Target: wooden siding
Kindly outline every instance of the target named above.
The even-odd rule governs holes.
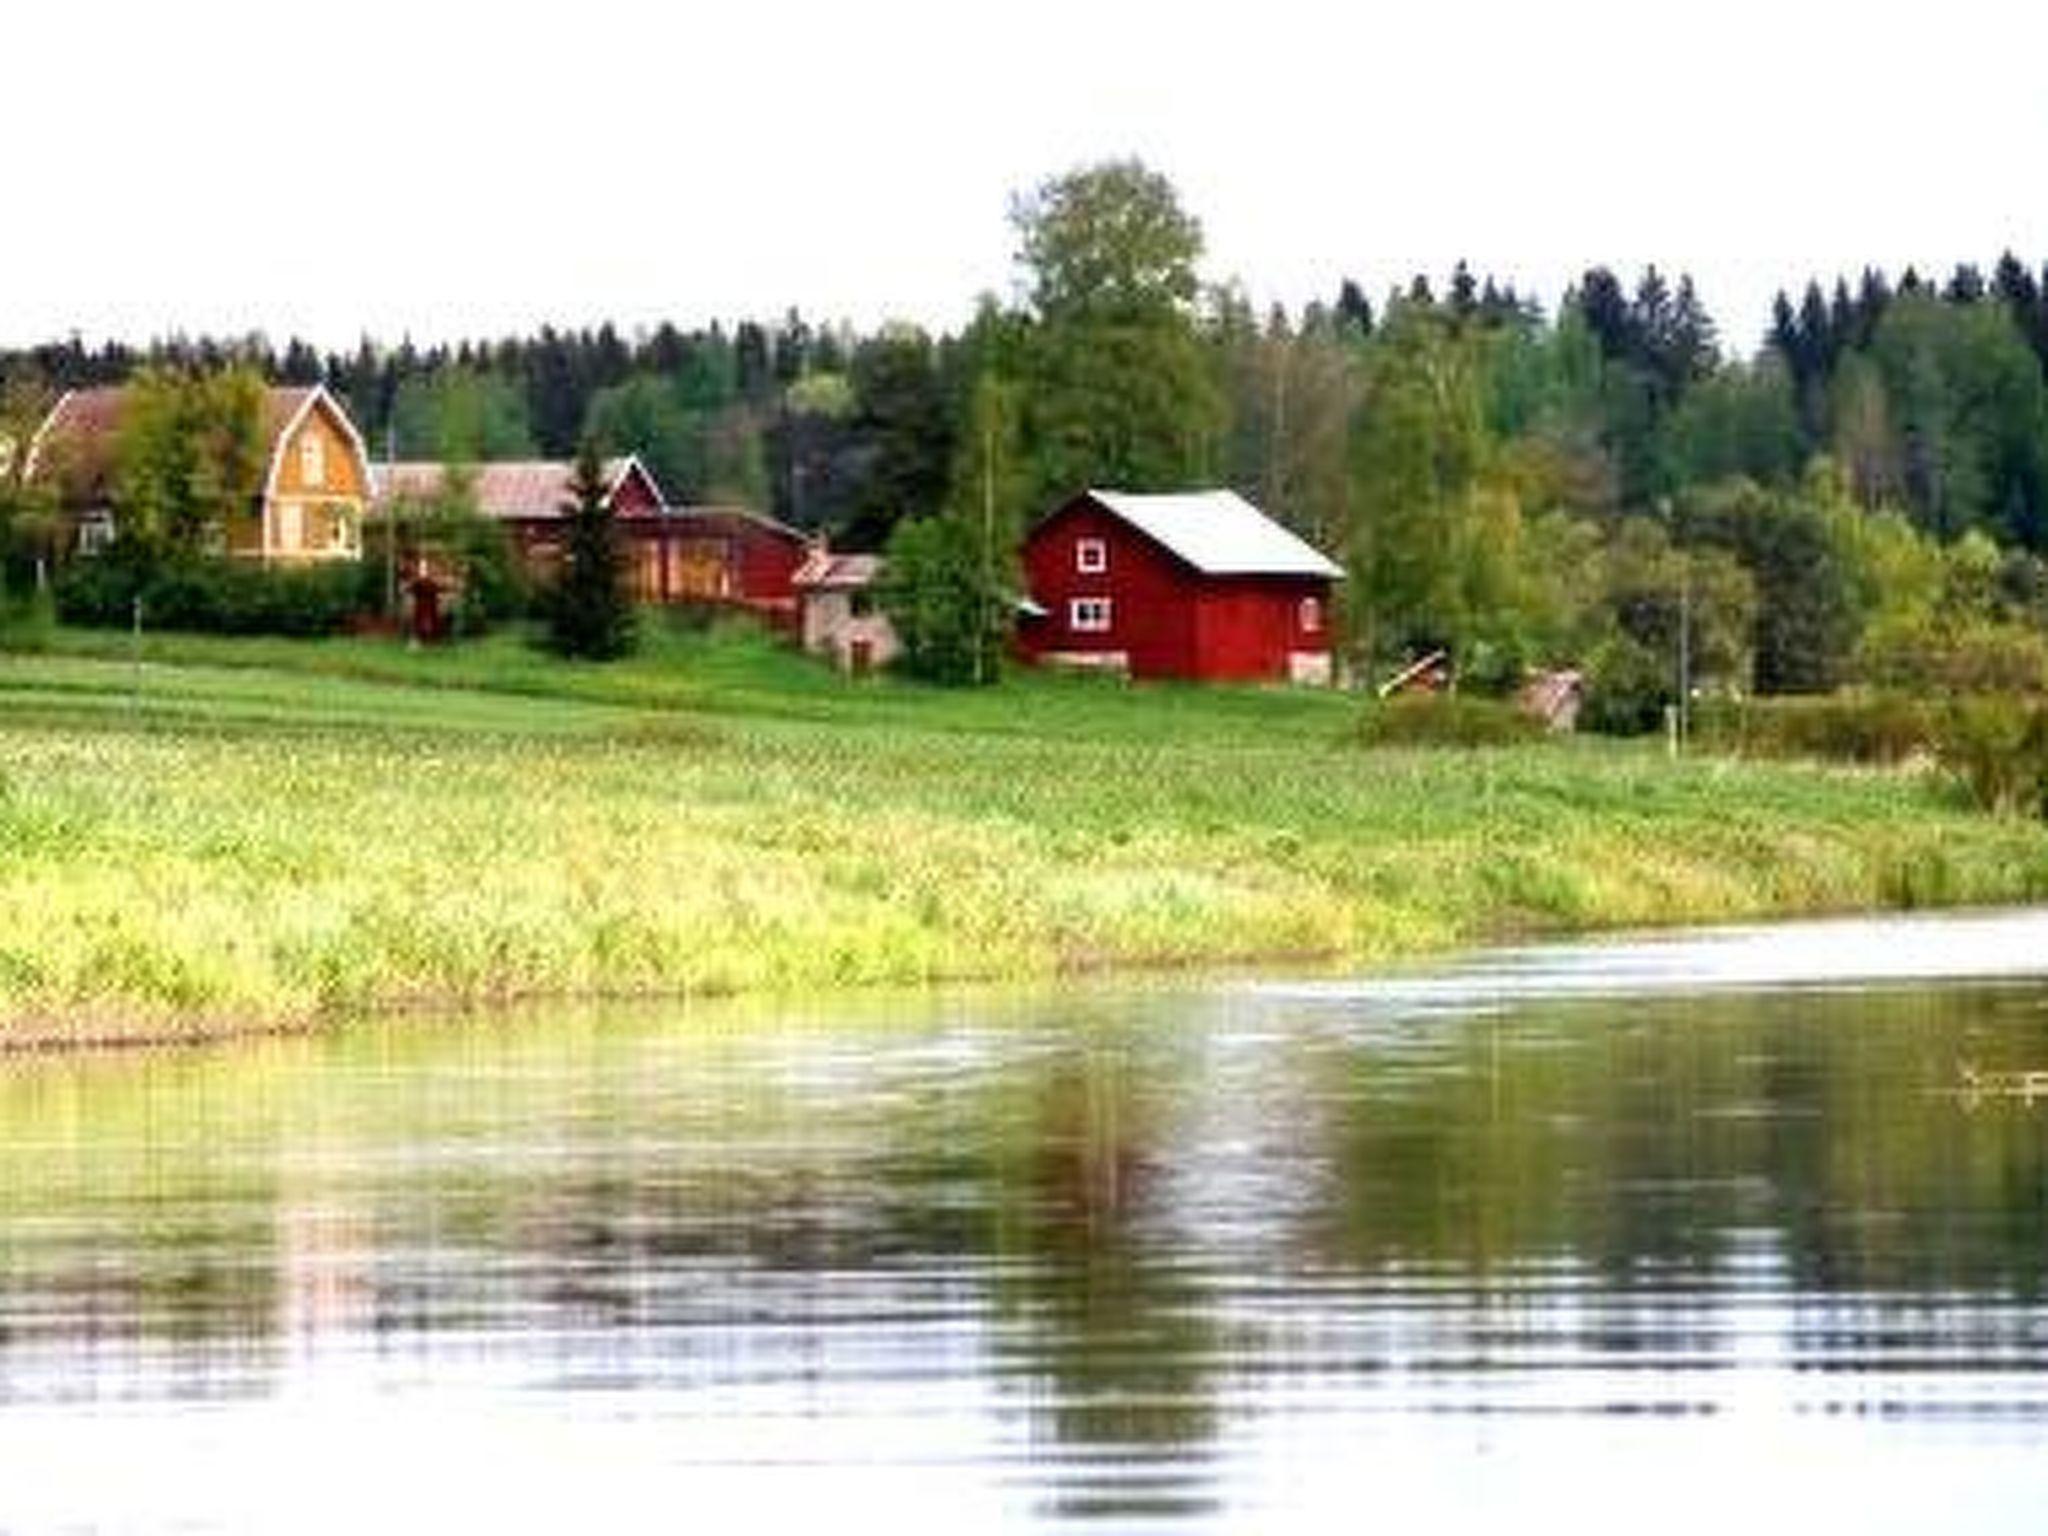
[[[273,489],[278,496],[337,498],[354,501],[359,505],[368,500],[372,490],[364,478],[364,468],[349,437],[324,403],[316,404],[292,433],[286,435],[280,446],[279,472]],[[310,484],[302,474],[301,443],[310,438],[321,443],[324,473],[321,484]]]
[[[659,497],[643,475],[629,472],[620,481],[611,495],[611,509],[615,517],[621,520],[661,516],[664,509]]]
[[[267,539],[260,536],[254,549],[232,537],[229,546],[235,553],[254,553],[285,562],[360,558],[364,514],[371,492],[366,469],[334,406],[319,398],[293,430],[279,435],[270,494],[263,509]],[[310,440],[320,444],[321,473],[317,481],[306,476],[303,445]],[[287,539],[294,519],[287,506],[296,507],[297,541]],[[350,537],[337,546],[336,529],[345,524]]]
[[[1134,676],[1192,676],[1195,613],[1183,597],[1185,566],[1161,547],[1093,504],[1074,502],[1035,529],[1025,547],[1025,565],[1030,594],[1049,611],[1044,618],[1024,627],[1021,644],[1028,655],[1122,654]],[[1093,597],[1112,601],[1111,624],[1106,631],[1075,631],[1070,624],[1073,600]],[[1098,574],[1079,571],[1077,544],[1100,539],[1108,553],[1107,568]]]
[[[1327,581],[1305,578],[1219,577],[1204,580],[1196,601],[1196,675],[1216,679],[1284,678],[1290,675],[1290,658],[1297,652],[1327,653],[1329,646],[1327,619]],[[1325,619],[1318,631],[1307,630],[1300,621],[1303,598],[1314,598]]]
[[[1021,625],[1017,648],[1028,659],[1119,658],[1133,677],[1220,680],[1284,680],[1297,673],[1296,655],[1328,656],[1330,581],[1321,577],[1204,575],[1133,526],[1085,498],[1078,498],[1041,523],[1025,542],[1024,565],[1030,594],[1047,612]],[[1075,630],[1071,606],[1079,598],[1103,598],[1111,602],[1111,622],[1107,630]],[[1081,571],[1077,548],[1085,540],[1101,540],[1107,553],[1106,569],[1093,573]],[[1315,598],[1322,622],[1317,630],[1303,627],[1301,604],[1304,597]]]

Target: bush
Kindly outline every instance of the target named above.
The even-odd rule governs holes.
[[[523,569],[503,527],[474,516],[453,524],[446,538],[462,576],[462,594],[453,618],[454,632],[461,637],[482,634],[494,624],[526,615],[534,600]]]
[[[1579,723],[1583,729],[1611,735],[1639,735],[1657,731],[1663,728],[1664,710],[1674,698],[1672,662],[1668,656],[1624,635],[1601,644],[1588,659],[1586,693]]]
[[[997,567],[974,528],[952,516],[908,519],[893,532],[876,596],[903,644],[903,669],[929,681],[957,685],[993,682],[999,675],[1003,648],[1010,629],[1014,599],[1000,589],[1008,558]]]
[[[1368,747],[1429,746],[1468,748],[1500,746],[1548,738],[1544,724],[1510,703],[1455,695],[1405,695],[1369,706],[1360,725],[1360,737]]]
[[[125,627],[133,622],[135,598],[141,597],[143,624],[148,628],[241,635],[319,636],[341,632],[363,607],[363,569],[354,561],[298,567],[271,567],[214,559],[190,558],[146,570],[114,558],[75,561],[58,580],[55,590],[56,613],[63,622],[96,627]]]
[[[1693,716],[1693,739],[1712,749],[1770,758],[1813,758],[1879,765],[1895,764],[1934,750],[1938,734],[1932,708],[1923,701],[1894,693],[1739,700],[1718,699],[1701,702]]]
[[[1975,804],[1986,811],[2048,817],[2048,703],[2009,696],[1988,695],[1958,699],[1941,713],[1938,748],[1939,759],[1955,776]]]
[[[1872,626],[1861,647],[1860,662],[1868,678],[1881,685],[1917,691],[1957,694],[2038,693],[2048,689],[2048,639],[2023,624],[1988,622],[1946,625],[1885,620]]]

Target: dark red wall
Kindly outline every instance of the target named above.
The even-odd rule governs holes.
[[[724,514],[666,514],[638,476],[630,476],[621,485],[613,501],[621,547],[627,561],[629,585],[637,600],[651,602],[719,600],[758,610],[775,619],[795,614],[794,574],[808,549],[801,535],[779,530],[749,518]],[[507,525],[531,574],[538,580],[551,579],[566,530],[560,518],[511,520]],[[681,580],[678,563],[707,561],[724,568],[730,578],[718,595],[688,589]]]
[[[1020,649],[1033,660],[1049,651],[1090,654],[1125,652],[1134,677],[1195,677],[1195,573],[1160,546],[1086,500],[1074,502],[1039,525],[1026,540],[1024,563],[1030,595],[1049,611],[1044,619],[1025,622],[1020,631]],[[1112,628],[1106,633],[1076,633],[1069,627],[1070,601],[1077,597],[1109,597],[1112,601]],[[1078,572],[1075,551],[1078,540],[1100,537],[1108,547],[1108,570],[1100,575]]]
[[[1224,577],[1203,582],[1197,619],[1198,675],[1209,679],[1287,677],[1290,653],[1328,651],[1328,580],[1320,578]],[[1304,597],[1317,598],[1321,619],[1315,631],[1303,627],[1301,609]]]
[[[1290,651],[1328,651],[1329,581],[1323,578],[1253,577],[1205,577],[1142,533],[1085,498],[1078,498],[1041,523],[1027,538],[1022,558],[1030,595],[1049,612],[1020,626],[1018,648],[1031,661],[1050,653],[1091,654],[1124,651],[1134,677],[1219,680],[1285,679]],[[1071,599],[1097,596],[1113,600],[1112,627],[1107,633],[1076,633],[1068,626]],[[1086,575],[1077,569],[1076,544],[1086,538],[1103,538],[1108,548],[1108,571]],[[1300,600],[1307,595],[1318,599],[1324,614],[1320,631],[1305,631],[1300,624]]]
[[[662,505],[642,475],[627,473],[613,493],[611,507],[614,515],[622,518],[652,516],[660,513]]]
[[[781,602],[794,600],[793,576],[806,554],[806,544],[801,538],[769,528],[747,518],[722,516],[718,521],[731,540],[731,557],[737,580],[737,595],[744,602]]]

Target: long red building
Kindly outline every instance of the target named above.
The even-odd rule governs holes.
[[[796,625],[796,593],[791,579],[811,549],[808,536],[763,514],[733,506],[671,506],[646,465],[635,456],[606,460],[603,470],[606,497],[625,556],[628,587],[636,601],[648,603],[703,603],[741,608],[788,630]],[[505,528],[531,577],[550,580],[561,558],[574,465],[567,461],[486,462],[473,467],[472,494],[479,514]],[[399,496],[431,501],[445,490],[446,468],[431,462],[400,462],[379,468],[381,504]]]
[[[1088,489],[1042,519],[1027,537],[1022,557],[1030,595],[1039,609],[1019,625],[1018,648],[1031,661],[1113,668],[1134,677],[1329,683],[1333,678],[1330,598],[1340,567],[1230,490],[1158,495]]]

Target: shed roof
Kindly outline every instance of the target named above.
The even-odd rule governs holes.
[[[815,547],[793,574],[791,583],[798,588],[814,590],[861,590],[871,586],[883,568],[883,557],[874,554],[833,552]]]
[[[473,491],[478,511],[487,518],[516,521],[562,518],[565,506],[572,502],[573,462],[564,460],[489,461],[475,465]],[[428,499],[439,493],[445,479],[446,465],[429,461],[403,461],[376,466],[379,500],[387,500],[396,494]],[[636,457],[606,459],[602,467],[609,499],[630,474],[642,474],[659,504],[660,491]]]
[[[1083,496],[1148,536],[1205,575],[1268,575],[1340,578],[1344,573],[1334,562],[1230,489],[1159,494],[1090,489]]]
[[[789,542],[807,546],[812,543],[812,536],[765,513],[738,504],[693,504],[671,507],[671,513],[683,523],[685,533],[696,527],[711,532],[730,532],[739,527],[754,528]]]

